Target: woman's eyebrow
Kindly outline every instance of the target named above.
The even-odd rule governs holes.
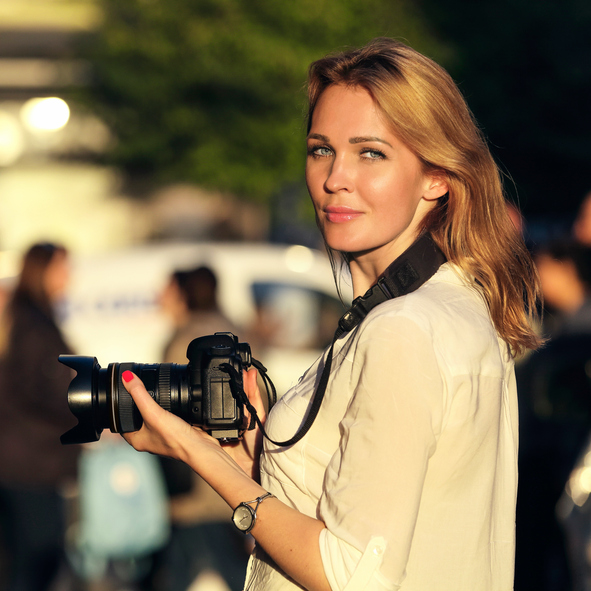
[[[368,136],[370,137],[353,137],[349,139],[349,143],[354,144],[368,142],[377,142],[385,144],[391,147],[393,146],[390,143],[385,140],[378,137]]]
[[[349,144],[355,144],[367,142],[377,142],[385,144],[391,147],[393,146],[390,143],[383,139],[378,137],[372,136],[357,136],[349,139]],[[308,140],[313,139],[328,143],[330,142],[329,137],[322,134],[316,133],[310,133],[307,138]]]
[[[308,135],[307,139],[314,139],[322,141],[328,143],[330,139],[326,136],[321,134],[315,133],[313,133]]]

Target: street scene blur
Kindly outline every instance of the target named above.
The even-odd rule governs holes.
[[[520,412],[520,480],[517,509],[516,591],[591,591],[591,182],[587,171],[591,170],[591,4],[580,1],[469,0],[376,0],[371,7],[351,0],[304,0],[294,3],[267,0],[0,0],[0,423],[0,591],[184,591],[241,591],[252,540],[233,529],[230,508],[185,465],[132,450],[120,436],[105,429],[98,443],[62,446],[58,438],[77,423],[68,407],[67,392],[73,373],[56,359],[63,354],[95,357],[102,368],[121,362],[186,364],[190,341],[218,332],[232,332],[266,368],[281,397],[329,345],[338,321],[352,300],[351,283],[346,269],[334,269],[317,229],[305,185],[306,73],[309,63],[330,51],[362,44],[379,35],[399,38],[444,65],[460,85],[505,175],[508,207],[538,266],[545,302],[541,333],[549,340],[543,349],[516,362]]]

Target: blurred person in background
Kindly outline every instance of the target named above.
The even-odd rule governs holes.
[[[46,590],[54,580],[63,561],[64,537],[64,499],[61,493],[75,481],[79,446],[61,446],[60,435],[76,422],[68,408],[66,393],[72,376],[71,370],[58,362],[58,355],[71,352],[56,323],[55,306],[65,292],[69,277],[68,254],[62,246],[41,242],[31,247],[25,255],[19,280],[7,303],[1,322],[0,345],[0,503],[5,541],[9,557],[8,590],[13,591]]]
[[[519,208],[514,204],[508,201],[506,204],[508,213],[512,223],[518,233],[523,236],[524,230],[524,218]]]
[[[232,323],[219,309],[217,298],[217,278],[213,271],[207,266],[201,266],[194,269],[174,272],[160,298],[161,308],[171,319],[174,327],[174,331],[164,350],[164,362],[187,363],[186,353],[188,344],[195,338],[220,332],[232,332],[237,335],[237,329]]]
[[[572,239],[553,240],[540,247],[535,254],[545,305],[543,331],[551,339],[543,349],[535,352],[517,368],[517,381],[520,394],[520,447],[519,452],[520,482],[517,506],[517,540],[516,591],[570,591],[571,575],[564,536],[556,516],[556,506],[572,469],[586,441],[591,425],[591,383],[589,379],[589,362],[591,358],[591,248]]]
[[[249,553],[244,538],[231,524],[231,509],[207,483],[185,464],[163,457],[161,461],[170,496],[171,538],[161,557],[163,572],[163,588],[169,591],[185,591],[198,576],[214,572],[221,576],[231,591],[241,591]],[[236,327],[221,313],[217,301],[217,277],[209,267],[203,266],[191,270],[174,272],[160,298],[161,307],[173,322],[174,332],[163,353],[163,363],[187,364],[186,350],[192,339],[220,332],[231,332],[238,335]]]
[[[591,246],[571,240],[556,240],[541,247],[537,252],[535,258],[540,278],[546,311],[545,318],[547,336],[555,336],[559,334],[584,332],[591,333]]]
[[[584,245],[591,247],[591,191],[586,194],[581,203],[573,224],[572,232],[575,240]]]

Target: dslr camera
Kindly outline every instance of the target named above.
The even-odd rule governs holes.
[[[162,407],[183,419],[190,424],[199,426],[218,439],[229,440],[238,439],[246,429],[242,386],[242,369],[247,368],[254,362],[257,369],[261,365],[251,358],[250,346],[246,343],[239,343],[237,337],[231,333],[218,333],[194,339],[188,346],[186,365],[169,363],[160,364],[112,363],[105,369],[101,368],[96,358],[72,355],[61,355],[58,361],[78,372],[68,387],[68,406],[78,420],[78,424],[61,436],[61,444],[77,444],[98,441],[104,428],[116,433],[134,432],[141,428],[143,420],[132,398],[123,385],[121,374],[128,369],[139,377],[154,400]]]

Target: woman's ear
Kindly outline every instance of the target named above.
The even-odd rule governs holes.
[[[427,201],[436,200],[442,197],[448,193],[448,185],[446,176],[444,172],[435,172],[428,175],[427,180],[428,178],[427,188],[423,196]]]

